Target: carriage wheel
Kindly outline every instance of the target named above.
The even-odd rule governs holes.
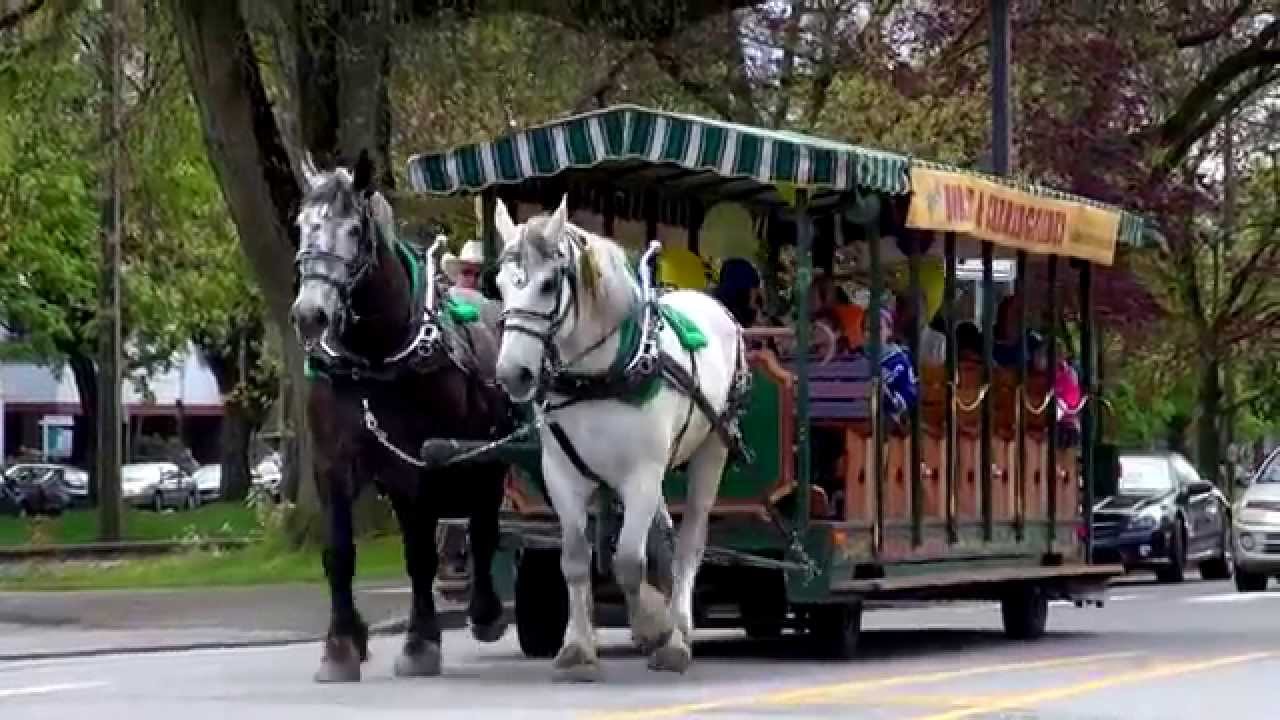
[[[853,658],[856,654],[861,625],[862,609],[861,601],[848,603],[827,604],[811,606],[808,613],[807,626],[810,638],[819,654],[825,657],[838,660],[848,660]]]
[[[568,622],[568,591],[559,566],[559,554],[558,550],[526,549],[520,553],[515,582],[515,611],[519,644],[523,653],[530,658],[552,658],[560,651]]]

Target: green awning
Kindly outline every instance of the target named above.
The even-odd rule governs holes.
[[[785,183],[828,191],[847,191],[855,188],[900,195],[908,192],[909,157],[792,133],[769,130],[635,106],[623,105],[565,118],[493,140],[436,153],[417,155],[410,159],[408,171],[411,188],[419,192],[443,195],[481,191],[491,186],[556,175],[567,170],[638,161],[715,174],[727,179],[751,180],[766,185]]]
[[[980,177],[1034,195],[1085,204],[1121,212],[1117,243],[1140,247],[1159,237],[1140,217],[1118,208],[1065,192],[897,154],[785,131],[771,130],[631,105],[619,105],[516,131],[493,140],[414,156],[408,162],[409,185],[414,192],[444,196],[477,193],[493,186],[517,184],[574,170],[598,169],[623,175],[636,173],[638,167],[649,166],[655,169],[646,179],[668,185],[678,192],[706,177],[720,178],[732,192],[790,183],[829,198],[854,189],[894,195],[909,195],[911,167],[919,166]],[[671,168],[674,174],[659,174],[664,167]]]

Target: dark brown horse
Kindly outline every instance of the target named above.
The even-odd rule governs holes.
[[[423,471],[416,456],[425,439],[446,437],[480,440],[496,437],[511,427],[510,405],[492,382],[497,333],[484,320],[490,315],[440,289],[429,257],[424,270],[415,254],[396,240],[390,206],[371,186],[372,166],[364,153],[352,173],[342,167],[330,172],[318,172],[308,158],[304,172],[308,188],[297,217],[300,241],[297,262],[299,286],[291,317],[300,341],[308,351],[311,389],[308,410],[316,451],[316,483],[329,520],[324,561],[333,608],[317,681],[359,681],[362,661],[367,658],[368,631],[355,605],[352,586],[356,562],[352,507],[361,490],[371,483],[390,499],[402,533],[413,598],[407,637],[394,669],[399,676],[431,676],[441,671],[441,633],[433,600],[433,580],[437,572],[436,523],[440,517],[468,517],[473,581],[468,612],[473,634],[483,642],[497,641],[505,629],[502,604],[494,588],[491,567],[499,537],[498,516],[507,466],[490,462]]]

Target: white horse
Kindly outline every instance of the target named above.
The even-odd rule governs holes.
[[[553,663],[557,674],[564,679],[594,680],[600,673],[591,608],[591,547],[587,534],[588,505],[599,481],[611,486],[623,504],[623,522],[613,562],[614,576],[626,596],[634,641],[649,654],[651,669],[684,672],[691,661],[693,585],[705,548],[709,516],[732,444],[736,443],[736,415],[749,379],[741,328],[719,301],[701,292],[679,291],[664,294],[659,302],[696,326],[706,340],[700,349],[688,351],[668,321],[657,331],[642,288],[633,277],[624,250],[613,241],[579,228],[567,220],[567,196],[553,214],[535,217],[517,226],[499,199],[494,218],[504,244],[498,283],[503,299],[504,327],[497,368],[497,379],[516,402],[529,402],[542,390],[547,401],[538,405],[543,474],[562,529],[561,568],[569,590],[570,616],[564,645]],[[688,497],[676,544],[671,601],[646,580],[646,537],[657,514],[668,518],[661,485],[667,469],[688,463]],[[634,353],[622,343],[637,334],[623,330],[629,321],[641,337]],[[647,328],[654,328],[657,345],[644,342]]]

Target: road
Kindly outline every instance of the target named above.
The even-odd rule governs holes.
[[[0,663],[0,718],[126,717],[135,720],[394,718],[590,718],[596,720],[641,720],[684,717],[759,718],[834,717],[873,720],[1067,720],[1220,718],[1234,720],[1275,718],[1273,684],[1280,675],[1280,592],[1238,595],[1230,583],[1189,582],[1177,587],[1134,582],[1113,588],[1111,602],[1103,609],[1052,608],[1049,636],[1031,644],[1004,640],[996,607],[964,605],[878,611],[866,615],[862,659],[847,664],[806,660],[795,637],[753,643],[730,631],[700,632],[694,666],[686,676],[655,675],[630,651],[625,630],[604,630],[606,680],[596,685],[552,684],[548,662],[520,657],[512,633],[497,646],[479,646],[462,630],[446,634],[446,675],[433,679],[403,680],[392,677],[391,664],[399,642],[391,637],[376,639],[362,685],[318,686],[309,681],[320,649],[316,644]]]

